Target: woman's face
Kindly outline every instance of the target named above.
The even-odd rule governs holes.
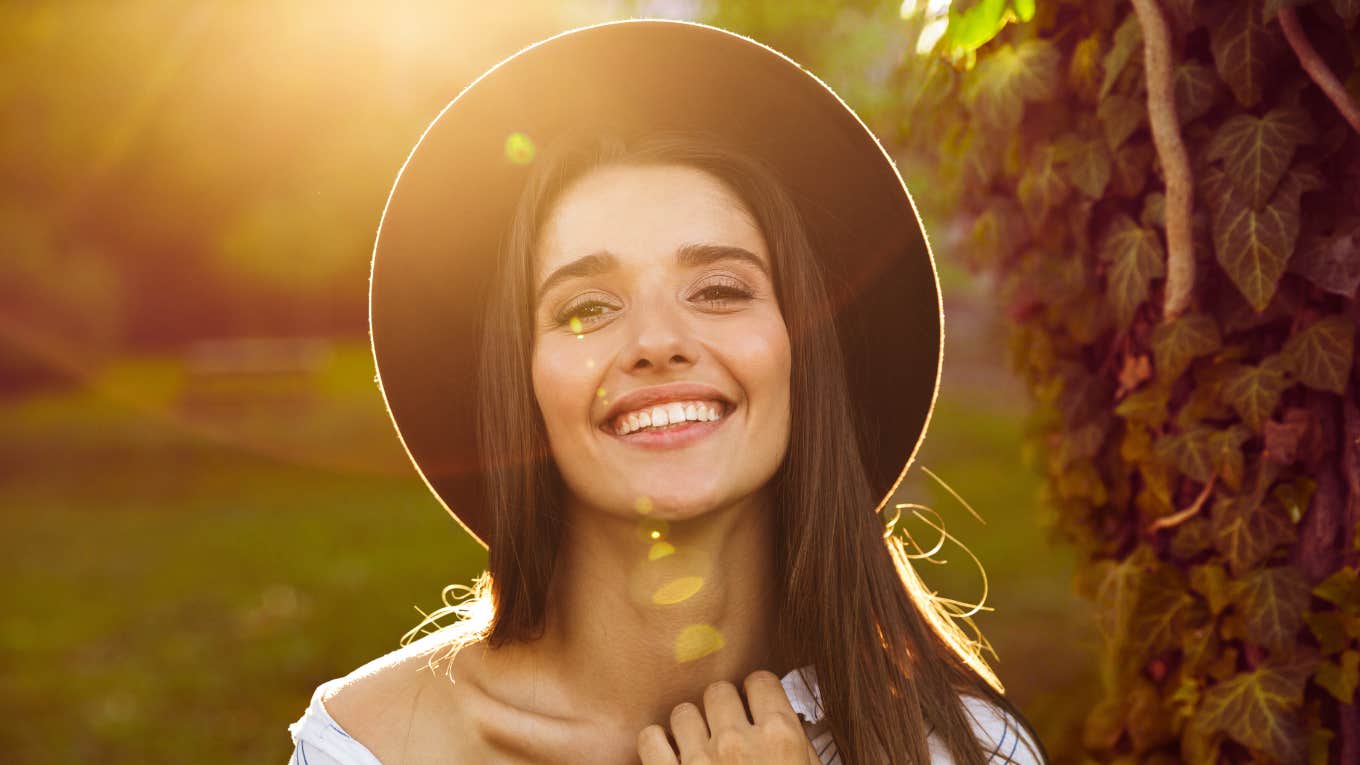
[[[559,198],[540,232],[536,256],[535,337],[531,375],[555,461],[570,493],[590,507],[620,514],[653,513],[671,521],[744,499],[768,484],[783,458],[789,438],[790,343],[774,291],[770,258],[763,235],[738,198],[713,175],[682,165],[614,166],[599,167],[576,181]]]

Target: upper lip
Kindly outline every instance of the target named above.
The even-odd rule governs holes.
[[[652,386],[633,390],[617,398],[605,414],[602,425],[607,425],[621,414],[654,405],[680,401],[707,400],[719,400],[730,406],[731,399],[712,386],[696,383],[684,382]]]

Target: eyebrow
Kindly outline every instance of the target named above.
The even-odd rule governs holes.
[[[706,244],[685,244],[676,251],[676,259],[681,266],[692,268],[709,265],[726,260],[735,260],[753,265],[769,278],[769,268],[760,257],[748,250],[737,246]],[[556,285],[571,278],[601,275],[618,267],[619,258],[607,249],[581,257],[554,270],[543,281],[538,290],[540,296]]]

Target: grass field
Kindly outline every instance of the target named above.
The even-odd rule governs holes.
[[[229,393],[215,406],[189,396],[193,386],[176,357],[136,358],[114,365],[84,387],[7,402],[0,411],[0,546],[0,574],[8,584],[10,607],[0,612],[0,747],[6,763],[283,763],[291,749],[285,726],[300,715],[315,685],[396,647],[400,636],[438,603],[443,585],[468,581],[485,566],[485,553],[443,512],[406,462],[383,411],[365,343],[340,344],[306,391],[244,391],[235,406]],[[931,505],[981,560],[990,579],[989,612],[974,617],[1002,658],[996,668],[1008,690],[1056,752],[1095,691],[1088,661],[1089,625],[1069,586],[1071,552],[1047,547],[1034,498],[1038,480],[1018,464],[1021,400],[1011,382],[997,387],[998,368],[972,347],[966,329],[951,333],[942,392],[919,462],[942,477],[987,519],[984,527],[920,471],[913,471],[897,498]],[[958,600],[977,600],[982,579],[965,553],[949,545],[946,566],[920,565],[927,584]],[[909,527],[922,540],[932,537],[918,521]]]

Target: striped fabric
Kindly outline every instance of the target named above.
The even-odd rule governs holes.
[[[315,689],[308,707],[301,717],[288,727],[295,748],[288,765],[383,765],[366,747],[348,734],[327,712],[322,699],[331,686],[347,679],[343,676],[323,683]],[[965,695],[964,702],[974,721],[974,731],[991,752],[988,763],[1014,762],[1020,765],[1044,765],[1020,740],[1023,731],[1014,718],[980,698]],[[832,735],[823,723],[823,715],[814,672],[810,666],[789,673],[780,680],[794,710],[810,727],[810,740],[823,765],[843,765]],[[952,759],[932,729],[928,738],[932,765],[952,765]],[[1026,737],[1035,752],[1039,749]]]

